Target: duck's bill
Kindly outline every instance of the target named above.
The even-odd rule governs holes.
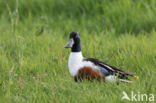
[[[72,39],[73,38],[69,39],[69,41],[65,46],[65,48],[72,48],[74,44],[74,40]]]

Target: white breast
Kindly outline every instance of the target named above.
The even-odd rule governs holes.
[[[94,68],[92,69],[97,69],[99,68],[92,63],[93,62],[87,61],[83,61],[83,59],[82,52],[71,52],[71,54],[70,54],[68,63],[69,71],[71,75],[72,77],[73,75],[73,77],[77,75],[79,69],[85,66],[88,66]]]
[[[69,71],[72,76],[76,76],[77,72],[78,72],[79,68],[83,67],[82,66],[83,57],[81,52],[71,52],[71,54],[70,54],[68,63]]]

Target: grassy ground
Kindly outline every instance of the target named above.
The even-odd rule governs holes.
[[[0,23],[1,21],[0,28],[0,103],[79,103],[102,103],[104,102],[109,103],[120,102],[127,103],[127,100],[121,100],[123,90],[130,96],[132,90],[137,94],[137,92],[150,94],[152,93],[156,95],[156,68],[156,31],[155,18],[156,14],[154,13],[156,1],[155,0],[145,1],[142,0],[134,2],[130,0],[113,0],[109,1],[105,0],[104,1],[98,0],[95,2],[88,0],[81,1],[59,0],[28,0],[26,1],[22,0],[18,2],[19,13],[16,13],[16,1],[0,1]],[[140,78],[133,83],[129,84],[120,83],[119,85],[106,83],[98,83],[97,81],[91,82],[86,81],[75,83],[69,73],[67,64],[70,51],[64,48],[64,46],[68,40],[69,33],[73,30],[80,32],[83,55],[85,57],[95,57],[107,63],[127,71],[136,73]],[[8,4],[12,13],[10,18],[6,4]],[[12,27],[10,22],[11,18],[13,22]],[[15,23],[18,16],[18,24]]]

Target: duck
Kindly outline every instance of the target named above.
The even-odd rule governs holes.
[[[132,80],[131,80],[127,77],[131,76],[137,78],[139,77],[133,74],[135,73],[133,73],[124,71],[115,67],[105,63],[95,58],[84,58],[82,54],[81,47],[81,42],[79,34],[77,31],[72,31],[70,34],[68,43],[65,46],[65,48],[71,48],[71,51],[68,62],[68,66],[70,74],[74,79],[76,82],[81,81],[85,79],[89,80],[90,81],[96,80],[101,81],[115,83],[113,82],[119,81],[128,83],[132,83]]]

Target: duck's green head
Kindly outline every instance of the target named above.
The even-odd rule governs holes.
[[[73,30],[70,34],[68,43],[65,45],[65,48],[71,48],[72,52],[80,52],[81,50],[80,37],[78,32],[74,31]]]

